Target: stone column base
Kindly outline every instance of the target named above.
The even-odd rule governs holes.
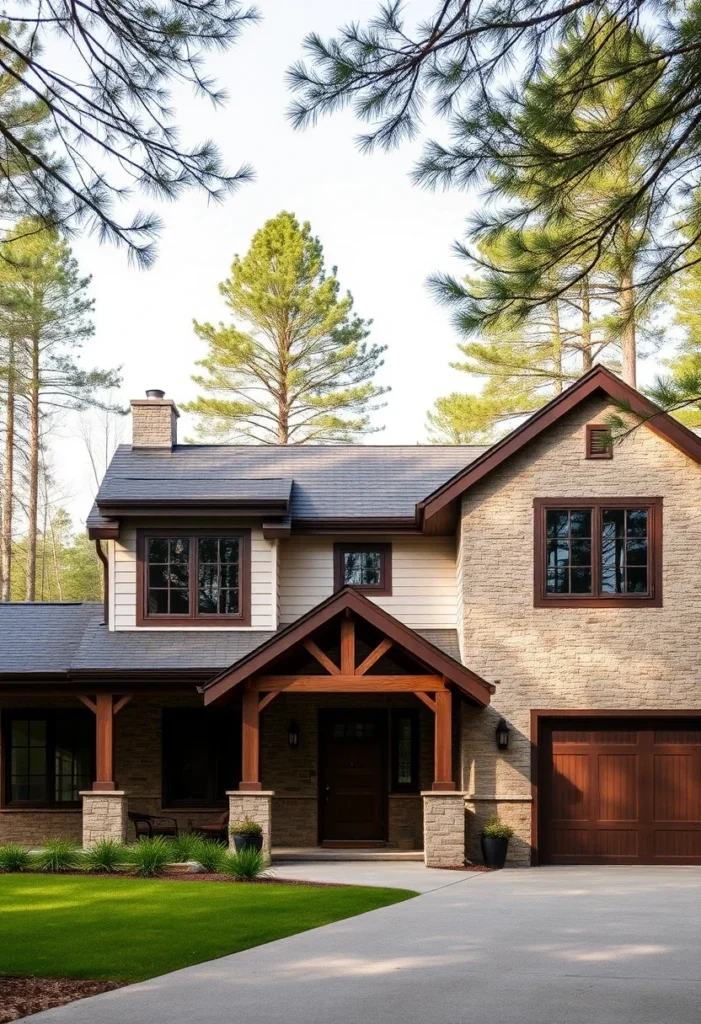
[[[243,820],[247,818],[260,824],[263,830],[263,842],[262,851],[269,861],[271,853],[272,799],[274,791],[246,791],[236,790],[227,792],[229,804],[230,823]],[[229,845],[233,848],[233,839],[229,834]]]
[[[427,867],[448,868],[465,866],[465,793],[453,791],[430,791],[422,793],[424,808],[424,859]]]
[[[124,791],[90,791],[79,792],[82,799],[82,822],[83,848],[91,846],[102,840],[107,839],[122,843],[126,841],[127,831],[127,799]]]

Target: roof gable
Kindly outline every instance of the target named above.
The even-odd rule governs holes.
[[[316,630],[347,610],[377,628],[431,671],[444,676],[462,693],[481,706],[487,706],[494,687],[434,645],[427,639],[405,625],[353,589],[345,587],[261,645],[253,652],[200,688],[205,696],[205,704],[211,704],[255,674],[261,673],[276,659],[307,639]]]
[[[530,442],[593,395],[600,393],[625,406],[646,421],[644,425],[697,462],[701,464],[701,438],[603,366],[597,365],[566,390],[536,412],[522,424],[439,487],[417,505],[417,517],[424,530],[428,520],[442,513],[465,492],[523,448]]]

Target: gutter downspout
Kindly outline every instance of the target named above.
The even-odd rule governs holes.
[[[96,553],[103,566],[103,606],[104,624],[109,625],[109,568],[107,556],[103,550],[100,539],[95,540]]]

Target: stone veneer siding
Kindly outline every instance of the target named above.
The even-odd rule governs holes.
[[[493,812],[516,828],[507,863],[522,865],[530,863],[531,764],[530,709],[701,709],[701,578],[698,553],[701,549],[701,467],[643,426],[615,447],[613,460],[585,460],[585,423],[603,423],[611,408],[603,399],[593,397],[465,494],[462,504],[461,545],[463,617],[462,644],[468,666],[491,682],[500,680],[489,708],[481,712],[463,705],[461,723],[463,761],[460,785],[467,792],[468,856],[479,859],[479,828]],[[663,606],[658,608],[535,608],[533,604],[533,498],[568,497],[663,497]],[[509,751],[500,753],[495,748],[494,731],[499,717],[504,715],[512,729]]]
[[[262,852],[269,861],[271,850],[271,831],[272,801],[273,794],[269,792],[253,792],[232,791],[228,792],[229,804],[230,824],[248,819],[261,825],[263,842]],[[230,834],[229,841],[230,848],[234,848],[234,837]]]
[[[133,438],[133,448],[163,448],[170,449],[176,442],[176,431],[177,413],[174,401],[167,399],[140,399],[131,401]]]
[[[465,840],[465,814],[464,795],[458,792],[450,793],[423,793],[424,809],[424,860],[428,867],[441,868],[462,867],[465,862],[466,849]]]
[[[82,845],[86,848],[104,840],[108,840],[123,843],[127,835],[127,802],[125,794],[121,791],[107,792],[90,791],[81,794],[83,800],[82,823]]]

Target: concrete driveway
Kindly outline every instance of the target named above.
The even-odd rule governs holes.
[[[236,1020],[261,1024],[396,1024],[687,1024],[698,1019],[701,988],[701,868],[557,868],[461,875],[407,902],[28,1018],[34,1024],[230,1024]]]

